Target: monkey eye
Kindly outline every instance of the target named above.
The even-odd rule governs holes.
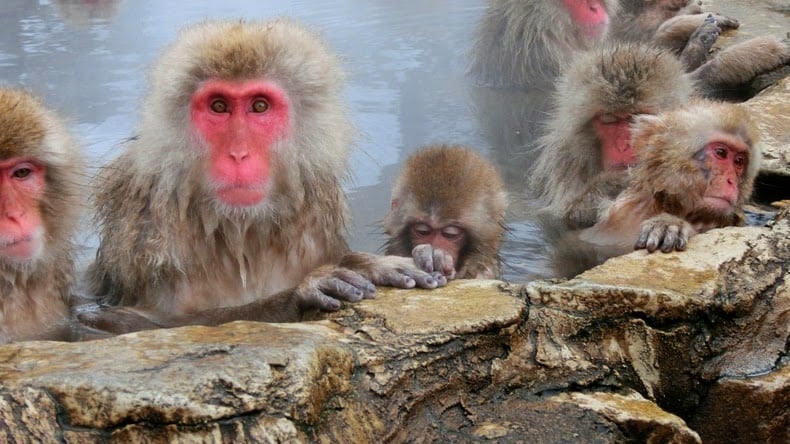
[[[598,117],[599,122],[603,124],[613,124],[619,122],[620,120],[618,117],[612,114],[600,114]]]
[[[262,113],[268,110],[269,106],[269,104],[267,100],[262,98],[259,98],[254,101],[251,108],[252,112],[257,113]]]
[[[418,223],[420,224],[417,224],[413,225],[412,229],[415,234],[422,236],[429,236],[432,232],[432,231],[431,227],[426,224]]]
[[[442,236],[449,240],[453,240],[458,238],[462,235],[463,231],[462,229],[456,226],[449,226],[442,229]]]
[[[27,166],[22,166],[13,170],[12,175],[14,178],[23,180],[28,178],[33,172],[32,168]]]
[[[216,99],[211,102],[210,106],[211,110],[217,113],[227,113],[228,111],[228,104],[222,99]]]
[[[747,161],[746,156],[742,155],[739,155],[735,156],[734,163],[736,166],[743,167],[746,165]]]
[[[715,153],[718,158],[722,159],[726,159],[728,153],[727,149],[721,146],[717,146],[714,150]]]

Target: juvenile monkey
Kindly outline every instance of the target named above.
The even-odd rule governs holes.
[[[608,209],[596,225],[582,232],[581,239],[591,243],[622,248],[623,252],[633,248],[667,252],[685,249],[690,237],[697,233],[724,226],[743,224],[742,206],[750,198],[762,155],[758,143],[759,132],[745,109],[735,104],[696,101],[687,106],[655,116],[640,116],[636,118],[633,131],[633,146],[638,161],[633,170],[630,184]]]
[[[71,340],[80,338],[70,319],[71,289],[74,280],[73,239],[84,204],[82,200],[85,191],[82,187],[84,171],[80,156],[73,139],[60,119],[51,111],[47,110],[37,98],[23,91],[1,86],[0,94],[0,169],[0,343],[34,339]]]
[[[423,148],[408,159],[394,185],[390,211],[384,218],[383,225],[389,239],[386,245],[386,254],[412,256],[421,269],[440,272],[448,278],[499,278],[501,271],[499,249],[505,230],[504,218],[507,205],[507,197],[501,178],[488,161],[470,149],[461,146],[434,145]]]
[[[342,75],[338,60],[315,34],[289,20],[264,21],[208,21],[185,28],[156,64],[151,75],[151,90],[145,102],[137,136],[98,179],[96,204],[101,237],[96,259],[87,273],[94,292],[115,308],[82,315],[83,321],[119,332],[145,328],[191,324],[214,325],[233,320],[296,321],[313,310],[337,310],[341,300],[354,301],[374,296],[374,284],[432,288],[443,283],[434,275],[415,269],[411,259],[350,253],[345,237],[349,212],[340,182],[348,174],[347,161],[353,131],[340,95]]]

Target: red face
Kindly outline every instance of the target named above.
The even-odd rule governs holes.
[[[703,197],[704,202],[712,209],[728,212],[734,208],[738,200],[740,182],[748,166],[749,161],[748,146],[737,140],[719,140],[708,143],[698,155],[703,159],[703,170],[710,181]]]
[[[44,192],[45,182],[45,167],[29,158],[17,157],[0,162],[0,217],[0,261],[5,262],[23,263],[32,260],[40,253],[43,243],[43,226],[39,204]]]
[[[412,223],[409,228],[409,235],[412,247],[422,244],[431,244],[434,248],[439,248],[451,254],[453,258],[453,262],[457,267],[460,252],[466,242],[466,234],[463,228],[453,225],[434,226],[424,223]]]
[[[601,144],[601,151],[605,170],[624,169],[635,164],[636,160],[631,144],[631,116],[624,115],[600,114],[593,118],[593,128]]]
[[[601,38],[605,34],[609,21],[608,13],[602,0],[560,0],[569,13],[574,24],[575,24],[580,36],[597,39]]]
[[[210,80],[203,83],[193,96],[191,103],[191,119],[193,127],[205,140],[210,150],[208,177],[218,200],[232,207],[248,207],[260,204],[264,200],[269,176],[272,145],[288,135],[290,102],[284,91],[273,83],[261,80],[255,81],[240,81]]]

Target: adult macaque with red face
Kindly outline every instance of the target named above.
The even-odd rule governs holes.
[[[348,211],[340,180],[348,174],[347,163],[352,131],[340,93],[341,71],[337,60],[315,34],[285,19],[268,22],[210,21],[186,28],[153,69],[151,92],[144,104],[138,137],[130,143],[123,154],[104,170],[98,181],[97,211],[102,241],[88,275],[94,292],[118,308],[83,314],[83,321],[117,332],[162,326],[193,324],[217,324],[231,320],[296,321],[312,310],[337,310],[341,300],[355,301],[374,296],[375,284],[431,288],[441,284],[435,275],[417,270],[410,259],[350,253],[345,239]]]
[[[575,50],[592,48],[606,38],[611,20],[619,6],[617,0],[490,0],[477,32],[477,38],[472,53],[471,74],[489,86],[502,87],[527,87],[543,80],[552,80],[560,71],[561,66],[568,62]]]
[[[743,224],[742,205],[750,198],[760,161],[757,129],[744,108],[733,104],[699,101],[682,108],[655,116],[639,116],[634,123],[633,145],[638,161],[632,172],[632,182],[603,215],[596,225],[582,232],[581,239],[599,245],[619,247],[625,252],[633,248],[667,252],[685,249],[691,235],[713,228]]]
[[[539,156],[530,173],[529,188],[539,200],[542,213],[561,219],[572,229],[593,225],[598,219],[600,209],[623,190],[628,178],[627,169],[635,163],[635,156],[631,146],[631,124],[634,116],[640,114],[654,114],[683,105],[691,98],[693,86],[677,57],[653,47],[635,43],[609,46],[587,52],[579,56],[558,81],[554,107],[547,123],[547,132],[539,141]]]
[[[0,156],[0,343],[31,339],[70,340],[81,338],[70,320],[71,288],[74,275],[72,238],[76,230],[83,205],[82,197],[84,193],[81,184],[85,173],[73,140],[63,124],[52,112],[45,109],[38,99],[24,92],[8,88],[0,88]]]
[[[390,212],[384,217],[383,226],[389,238],[385,250],[389,254],[413,257],[422,269],[441,272],[446,278],[498,278],[501,271],[499,249],[505,230],[504,219],[507,206],[507,198],[501,178],[491,164],[472,150],[459,146],[436,145],[423,148],[408,159],[394,185]]]

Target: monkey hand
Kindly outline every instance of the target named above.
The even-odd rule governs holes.
[[[389,255],[376,255],[365,253],[353,252],[347,254],[341,259],[340,266],[356,271],[376,285],[380,285],[406,289],[416,287],[430,289],[446,285],[447,279],[442,273],[437,271],[429,272],[419,269],[412,258]]]
[[[686,249],[688,241],[695,233],[694,228],[686,221],[678,217],[665,213],[659,215],[646,220],[641,223],[639,236],[635,245],[635,249],[646,249],[651,253],[660,248],[662,252],[666,253],[674,251],[682,251]]]
[[[307,311],[315,309],[326,311],[337,311],[341,305],[340,300],[354,302],[375,297],[375,287],[371,281],[356,272],[346,268],[331,266],[322,266],[307,275],[301,283],[294,289],[293,294],[301,311]]]
[[[417,267],[426,272],[431,273],[438,272],[449,280],[455,279],[456,273],[454,261],[452,254],[443,249],[434,247],[430,244],[421,244],[414,247],[412,251],[412,257]]]
[[[718,27],[722,30],[733,29],[737,29],[740,25],[739,20],[717,13],[711,13],[706,17],[705,22],[709,22],[712,19]]]

